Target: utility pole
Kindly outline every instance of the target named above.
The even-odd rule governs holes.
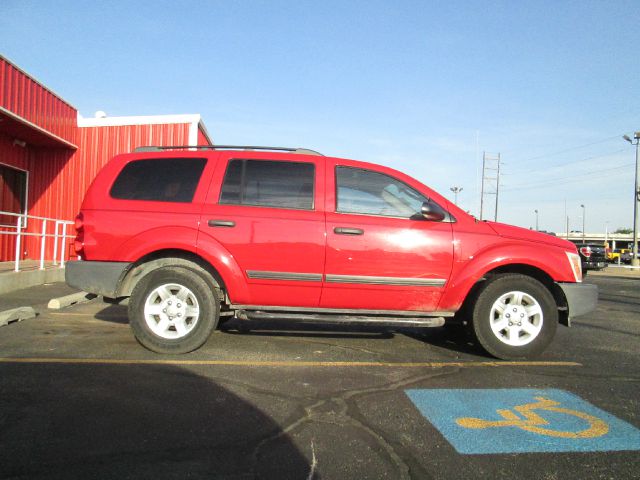
[[[634,135],[636,150],[636,164],[635,175],[634,198],[634,217],[633,240],[633,257],[631,261],[631,265],[636,267],[640,266],[640,261],[638,258],[638,233],[639,213],[638,203],[640,200],[639,179],[640,175],[640,153],[639,149],[640,137],[640,131],[636,131]],[[624,134],[623,138],[633,145],[634,143],[630,137]]]
[[[457,204],[457,194],[463,190],[463,187],[454,186],[449,189],[454,193],[454,204],[458,205]]]
[[[582,233],[583,239],[582,244],[586,243],[586,232],[585,228],[586,220],[586,208],[584,204],[581,204],[581,208],[583,209],[583,213],[582,217],[583,221]]]
[[[566,237],[565,237],[568,241],[569,233],[569,227],[568,229],[569,224],[567,212],[567,202],[565,197],[564,204],[564,218],[566,222]]]
[[[480,213],[480,220],[484,219],[485,196],[495,196],[494,221],[497,221],[498,209],[500,174],[500,165],[501,159],[500,154],[493,155],[483,152],[483,169]],[[494,171],[495,176],[491,176]]]
[[[538,231],[539,229],[539,216],[538,218],[539,213],[537,209],[534,210],[535,214],[535,230]]]

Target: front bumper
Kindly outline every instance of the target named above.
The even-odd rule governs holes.
[[[594,311],[597,305],[598,295],[598,287],[592,284],[576,283],[558,283],[564,294],[567,301],[568,313],[569,319]]]
[[[131,264],[127,262],[110,262],[88,261],[70,261],[66,263],[65,274],[65,280],[68,285],[86,292],[104,296],[110,298],[116,298],[119,285],[121,280]]]

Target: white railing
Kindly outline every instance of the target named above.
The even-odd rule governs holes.
[[[53,237],[54,241],[52,260],[54,265],[59,265],[60,269],[64,267],[66,257],[65,246],[67,238],[74,238],[74,235],[67,234],[67,225],[74,225],[72,221],[22,214],[18,214],[10,212],[0,211],[0,216],[8,216],[16,218],[15,225],[4,225],[0,226],[0,235],[16,236],[15,255],[15,272],[20,271],[21,250],[24,237],[35,236],[40,238],[40,260],[39,269],[44,270],[47,244],[47,239]],[[31,219],[41,222],[41,228],[40,232],[28,232],[27,221]],[[54,225],[53,233],[48,233],[48,225]]]

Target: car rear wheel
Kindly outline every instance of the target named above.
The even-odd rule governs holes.
[[[159,353],[178,354],[190,352],[202,346],[216,327],[219,320],[219,300],[216,293],[198,273],[186,267],[161,267],[145,276],[132,291],[128,309],[130,325],[137,340],[148,349]]]
[[[494,277],[483,289],[478,296],[473,308],[472,319],[472,331],[479,344],[489,353],[498,358],[508,360],[529,358],[537,356],[551,343],[557,327],[558,317],[556,304],[552,295],[544,285],[532,277],[518,274],[505,274]]]

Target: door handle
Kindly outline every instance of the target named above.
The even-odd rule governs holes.
[[[363,229],[355,228],[339,227],[335,227],[334,229],[334,233],[336,234],[345,235],[361,235],[365,234]]]
[[[220,220],[214,220],[212,219],[208,221],[208,226],[211,227],[234,227],[236,222],[232,221]]]

